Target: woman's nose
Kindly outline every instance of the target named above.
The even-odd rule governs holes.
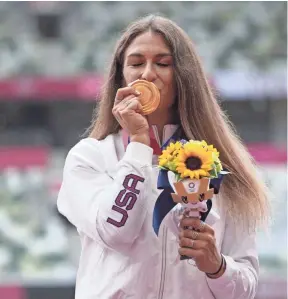
[[[141,78],[147,81],[152,82],[156,80],[157,76],[156,72],[154,68],[151,64],[147,63],[141,77],[143,77]]]

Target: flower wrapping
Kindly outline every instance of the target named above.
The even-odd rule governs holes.
[[[180,140],[181,141],[172,142],[164,149],[159,157],[159,166],[162,171],[168,171],[168,180],[171,186],[174,191],[171,195],[175,204],[181,204],[181,212],[184,217],[193,217],[205,220],[211,208],[213,195],[218,193],[223,176],[229,172],[223,170],[222,164],[219,158],[219,152],[212,145],[208,145],[205,141],[189,140],[190,141]],[[183,257],[182,255],[181,259],[188,259],[188,257]]]

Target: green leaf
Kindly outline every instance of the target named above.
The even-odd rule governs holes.
[[[220,172],[222,169],[222,167],[220,163],[219,162],[216,166],[216,169],[217,173],[221,173]]]
[[[179,182],[181,179],[181,177],[179,173],[176,173],[175,176],[177,182]]]
[[[213,164],[213,166],[212,170],[209,171],[210,176],[213,177],[217,177],[218,175],[217,170],[215,164]]]

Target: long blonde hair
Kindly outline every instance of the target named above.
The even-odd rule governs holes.
[[[231,172],[224,180],[220,193],[233,219],[242,221],[245,226],[254,229],[259,225],[267,223],[269,207],[266,188],[262,181],[258,179],[254,161],[245,148],[228,118],[222,110],[213,94],[203,70],[200,60],[196,53],[193,43],[187,34],[171,20],[158,16],[153,15],[138,20],[130,25],[123,34],[116,47],[112,60],[109,73],[100,98],[99,108],[96,112],[91,125],[87,132],[99,140],[103,139],[110,134],[117,133],[121,128],[112,113],[115,96],[118,88],[122,87],[122,72],[124,55],[125,51],[135,37],[149,30],[161,34],[170,48],[174,59],[174,71],[178,94],[177,99],[177,111],[181,126],[188,139],[205,140],[216,147],[220,153],[220,158],[224,167]]]

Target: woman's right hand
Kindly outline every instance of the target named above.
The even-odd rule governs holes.
[[[150,144],[149,129],[149,125],[146,117],[141,114],[142,110],[142,106],[139,100],[140,93],[131,87],[119,88],[116,94],[114,106],[112,112],[114,116],[119,123],[123,129],[125,129],[130,136],[131,141],[143,143],[149,146]]]

